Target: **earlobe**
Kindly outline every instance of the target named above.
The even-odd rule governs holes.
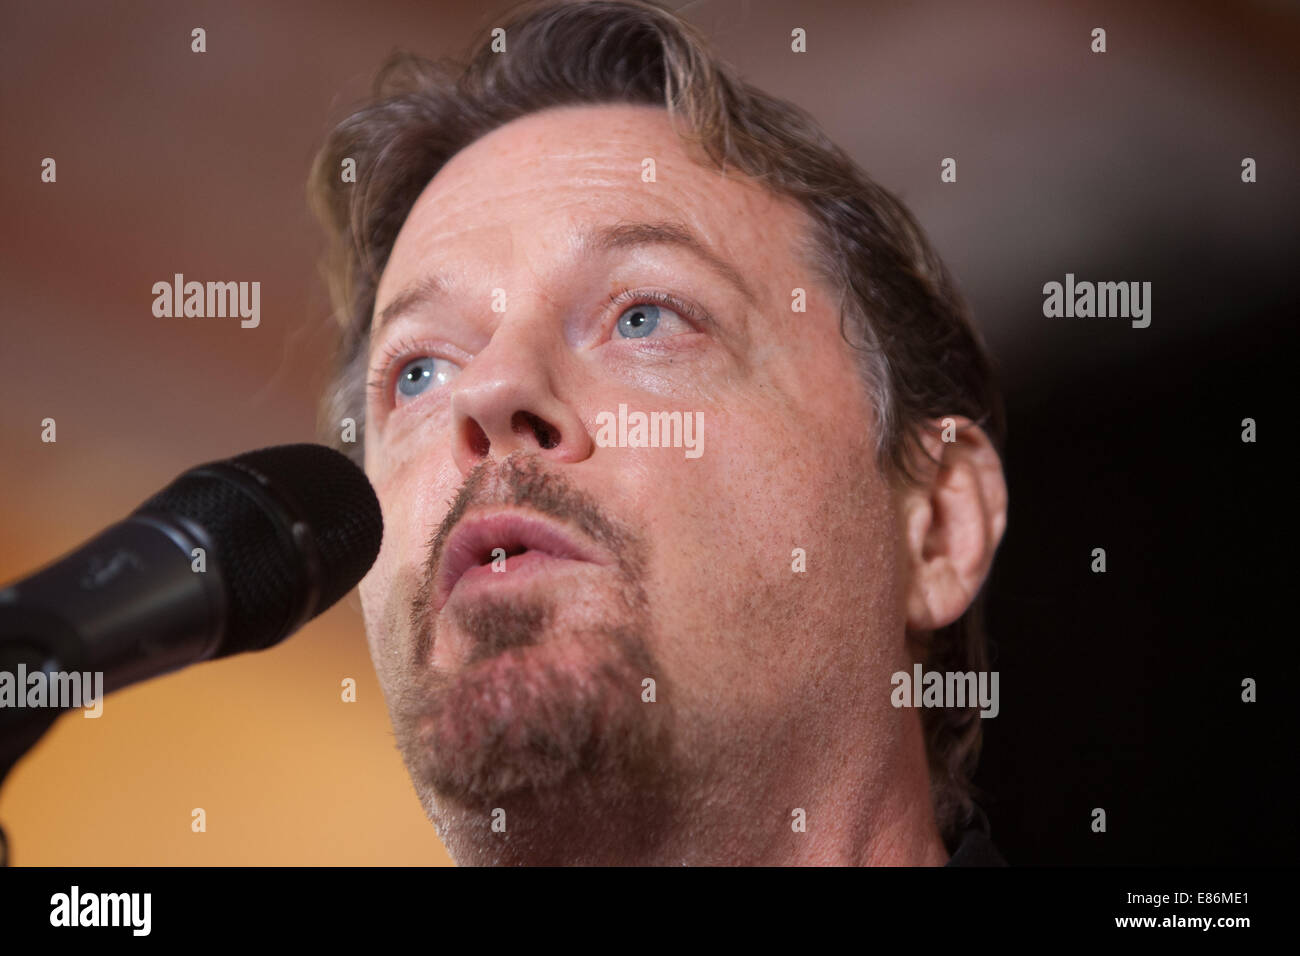
[[[929,458],[924,461],[920,485],[903,491],[900,504],[909,569],[906,600],[908,631],[926,631],[944,627],[959,618],[970,606],[987,576],[1006,526],[1008,498],[1001,460],[986,433],[967,418],[955,418],[956,428],[947,430],[953,440],[945,441],[939,428],[928,429],[919,436]]]

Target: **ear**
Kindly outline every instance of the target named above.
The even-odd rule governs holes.
[[[911,632],[935,630],[953,622],[967,610],[986,578],[1006,526],[1008,495],[1000,458],[987,435],[968,418],[952,416],[934,423],[919,435],[929,457],[922,459],[921,480],[918,487],[900,487],[898,493],[908,571],[906,583],[907,630]]]

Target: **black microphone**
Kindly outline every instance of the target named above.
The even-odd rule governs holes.
[[[9,671],[18,695],[17,673],[103,673],[103,693],[195,663],[275,645],[338,601],[365,575],[377,556],[383,536],[379,502],[365,474],[343,454],[321,445],[299,444],[272,447],[189,469],[122,521],[39,572],[0,591],[0,682]],[[0,759],[0,776],[58,715],[58,709],[0,706]]]

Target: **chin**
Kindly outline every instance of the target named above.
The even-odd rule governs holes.
[[[644,635],[625,627],[565,627],[556,625],[549,614],[525,614],[515,607],[503,616],[499,609],[462,616],[479,626],[494,620],[503,630],[476,637],[469,663],[450,673],[434,668],[400,696],[393,722],[404,758],[428,811],[432,795],[440,806],[486,815],[506,802],[562,802],[571,792],[598,789],[641,774],[663,754],[663,705],[642,701],[642,681],[647,677],[663,679],[647,650]]]

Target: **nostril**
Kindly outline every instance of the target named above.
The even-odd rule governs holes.
[[[554,428],[544,423],[539,423],[535,426],[535,430],[540,446],[544,449],[551,449],[557,447],[560,442],[558,431]]]
[[[516,413],[512,419],[512,429],[517,433],[527,430],[532,431],[540,447],[544,449],[553,449],[560,444],[560,433],[555,427],[537,416],[530,413],[521,411]]]
[[[471,418],[466,424],[468,442],[473,453],[477,457],[482,458],[488,455],[490,448],[490,441],[482,428]]]

